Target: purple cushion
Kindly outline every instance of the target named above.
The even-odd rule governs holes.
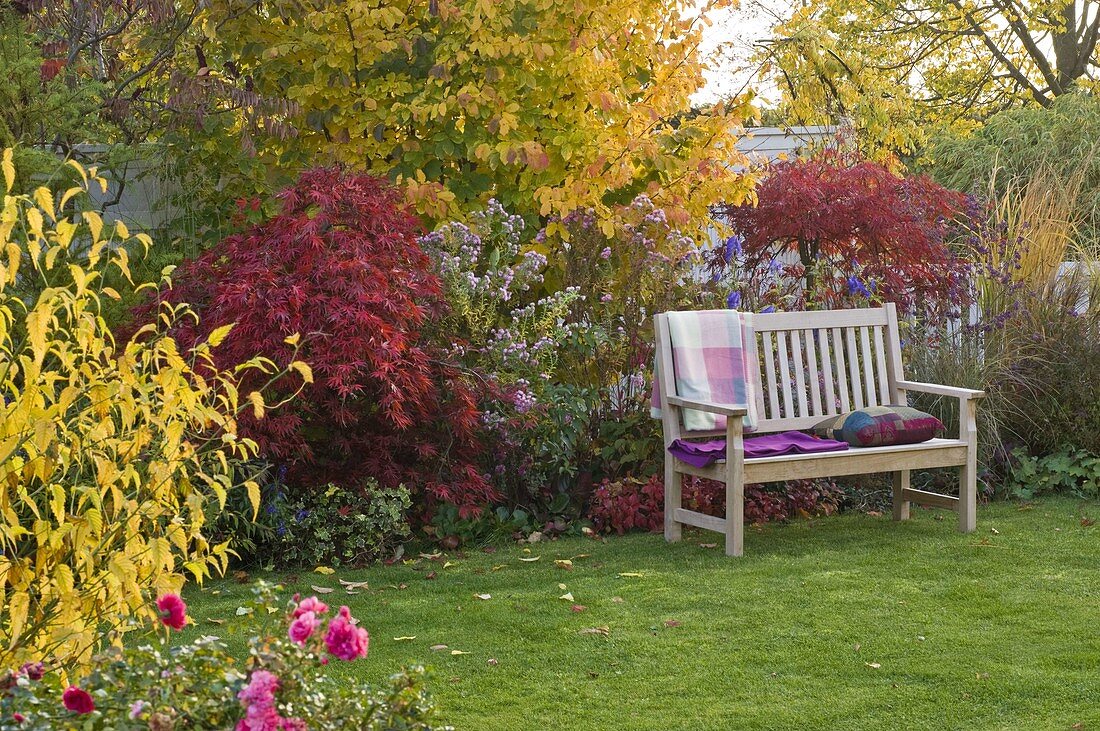
[[[744,440],[744,457],[748,459],[793,454],[806,454],[847,450],[850,446],[845,442],[815,437],[801,432],[791,431],[782,433],[771,434]],[[699,468],[706,467],[726,457],[726,443],[724,439],[701,442],[690,442],[683,440],[674,440],[668,447],[669,453],[686,463]]]

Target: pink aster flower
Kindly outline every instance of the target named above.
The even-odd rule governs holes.
[[[144,700],[137,700],[130,706],[129,717],[132,720],[136,720],[141,714],[146,704]]]
[[[296,618],[307,612],[312,612],[316,615],[325,614],[330,607],[315,596],[311,596],[301,601],[292,612],[293,617]]]
[[[86,691],[76,686],[70,685],[64,692],[62,697],[63,705],[69,710],[81,715],[92,713],[95,709],[95,704],[90,694]]]
[[[297,644],[304,645],[318,627],[320,623],[313,611],[306,611],[296,617],[290,625],[288,632],[289,638]]]
[[[366,630],[353,624],[349,608],[341,605],[338,615],[331,620],[325,639],[325,643],[330,654],[341,659],[349,661],[368,655],[369,635]]]
[[[165,625],[176,630],[181,630],[187,623],[186,612],[187,606],[178,594],[171,593],[163,595],[157,599],[156,605],[160,613],[160,621]]]

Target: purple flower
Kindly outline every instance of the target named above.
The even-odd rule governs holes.
[[[737,291],[732,291],[727,298],[727,305],[728,309],[739,309],[742,300],[741,293]]]
[[[872,291],[867,288],[859,278],[854,275],[847,277],[848,292],[850,296],[858,295],[868,298],[872,297]]]
[[[729,264],[734,256],[738,256],[742,253],[743,239],[740,235],[734,235],[727,238],[725,244],[724,259],[727,264]]]
[[[769,305],[760,311],[761,314],[774,313],[777,309],[773,306]]]

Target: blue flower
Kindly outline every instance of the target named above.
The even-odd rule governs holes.
[[[760,311],[761,315],[762,314],[774,313],[777,309],[773,306],[769,305]]]
[[[280,523],[276,529],[277,535],[281,537],[286,534],[286,528],[285,523]]]
[[[735,235],[728,237],[725,243],[724,260],[728,265],[734,256],[739,256],[742,252],[743,238],[738,235]]]
[[[295,520],[300,523],[309,515],[309,511],[305,509],[302,509],[297,512],[295,516]]]
[[[727,307],[730,309],[737,309],[740,307],[742,299],[740,292],[736,291],[732,291],[727,298]]]
[[[847,283],[850,297],[858,294],[869,299],[872,295],[872,290],[869,289],[854,275],[847,277]]]

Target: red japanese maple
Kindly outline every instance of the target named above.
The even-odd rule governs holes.
[[[284,367],[294,355],[285,338],[299,332],[303,346],[297,357],[311,365],[315,381],[287,406],[271,410],[263,419],[242,418],[242,432],[256,440],[266,456],[288,466],[290,485],[311,486],[334,482],[352,486],[373,475],[383,486],[404,483],[427,500],[453,503],[466,513],[495,498],[492,486],[478,468],[480,422],[476,396],[459,372],[445,363],[421,335],[421,327],[443,309],[441,286],[415,239],[420,226],[384,179],[319,168],[304,173],[296,185],[280,193],[282,213],[229,239],[175,270],[174,287],[161,295],[165,301],[190,303],[200,318],[181,325],[175,335],[185,348],[224,324],[236,325],[214,354],[218,366],[232,366],[260,353]],[[297,388],[298,381],[288,377],[268,391],[269,404]],[[250,375],[241,392],[260,386],[257,375]],[[146,318],[156,304],[145,306]]]
[[[741,270],[750,288],[747,297],[764,294],[764,303],[835,307],[850,297],[862,295],[898,303],[902,309],[956,307],[965,300],[965,266],[944,242],[954,222],[964,212],[966,197],[936,184],[925,176],[899,177],[882,165],[830,149],[811,157],[780,162],[772,166],[757,189],[758,205],[723,206],[719,212],[743,238]],[[718,250],[713,263],[724,269],[730,260],[728,251]],[[769,272],[782,274],[761,286]],[[794,263],[786,252],[798,254]]]

